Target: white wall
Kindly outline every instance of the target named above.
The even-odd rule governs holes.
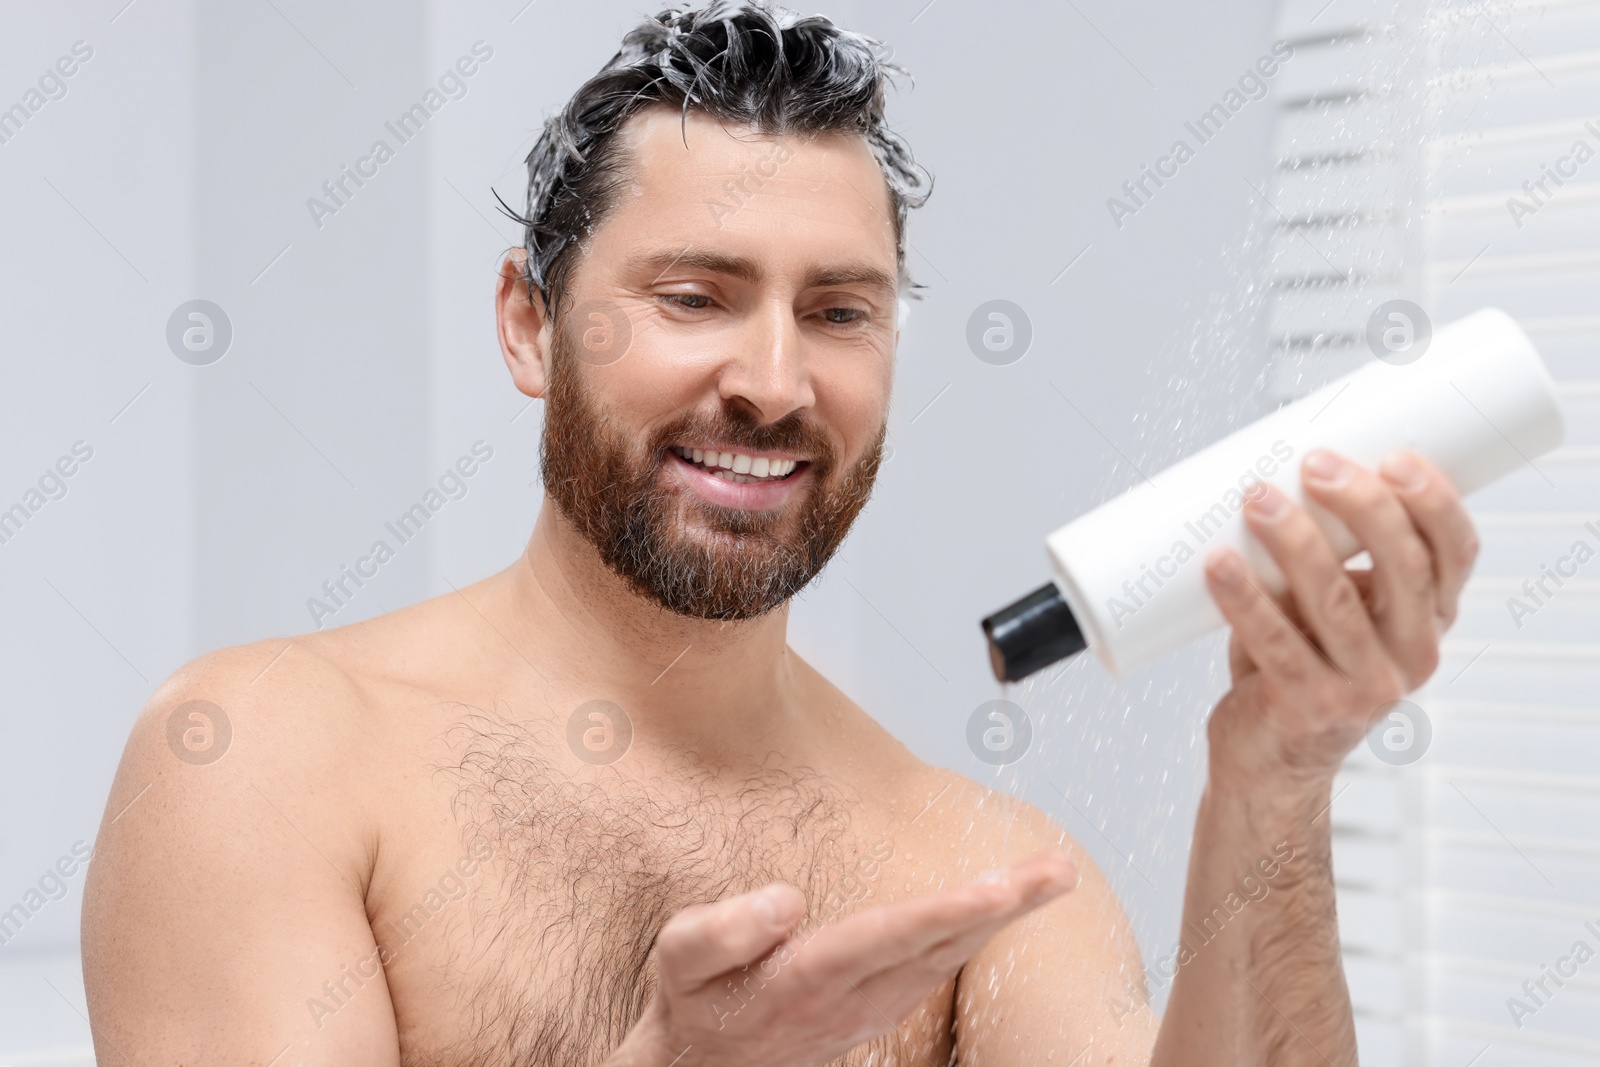
[[[117,18],[119,4],[8,5],[0,21],[0,107],[11,107],[79,40],[93,53],[66,81],[67,95],[44,104],[0,149],[0,502],[8,509],[79,439],[94,453],[67,481],[67,495],[42,506],[0,550],[0,707],[0,909],[10,909],[78,840],[92,843],[127,726],[155,682],[197,652],[192,606],[196,541],[192,427],[196,369],[174,359],[163,340],[168,314],[195,293],[196,189],[193,173],[194,12],[177,0],[146,0]],[[82,872],[69,879],[67,895],[38,909],[0,951],[0,1052],[87,1043],[85,1023],[45,979],[82,1007],[75,960]]]

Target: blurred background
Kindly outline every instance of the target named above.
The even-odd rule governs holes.
[[[1600,1064],[1600,959],[1532,1001],[1524,989],[1582,941],[1600,953],[1600,561],[1578,566],[1533,603],[1523,589],[1584,541],[1600,550],[1600,2],[1245,0],[1225,5],[1067,0],[1061,4],[838,0],[820,13],[885,41],[913,74],[890,101],[891,118],[937,181],[931,202],[911,219],[908,258],[924,299],[909,302],[881,484],[841,555],[791,610],[791,643],[922,757],[1033,800],[1084,843],[1123,897],[1150,965],[1175,946],[1191,823],[1204,775],[1204,715],[1227,683],[1218,636],[1116,684],[1088,657],[1003,693],[989,674],[977,620],[1048,579],[1042,536],[1161,466],[1373,357],[1364,330],[1381,304],[1407,298],[1440,324],[1492,303],[1520,317],[1561,382],[1569,445],[1473,499],[1486,546],[1442,668],[1411,706],[1416,743],[1358,750],[1333,805],[1342,925],[1366,1064]],[[77,954],[82,874],[129,724],[164,676],[207,649],[355,621],[436,595],[506,566],[522,550],[541,499],[536,460],[541,411],[512,389],[495,343],[491,293],[497,259],[521,237],[494,202],[523,203],[523,159],[546,116],[605,61],[647,6],[606,0],[97,1],[0,6],[0,1064],[92,1063]],[[479,440],[494,459],[332,617],[308,604]],[[1001,767],[967,744],[969,725],[1002,696],[1028,718],[1030,743]],[[474,68],[410,129],[392,128],[464,56]],[[336,197],[326,190],[383,140],[393,155]],[[1002,321],[1012,339],[995,350],[968,340]]]

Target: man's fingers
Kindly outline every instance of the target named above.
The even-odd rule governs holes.
[[[785,940],[805,913],[804,895],[792,886],[777,883],[758,890],[709,904],[693,905],[679,912],[663,926],[656,943],[663,981],[671,981],[679,992],[688,992],[721,975],[757,961]]]
[[[721,1002],[714,983],[748,965],[759,978],[754,989],[776,989],[774,994],[758,996],[739,1020],[750,1034],[773,1028],[773,1040],[824,1035],[848,1037],[850,1046],[891,1028],[1008,922],[1077,885],[1078,869],[1061,851],[1045,850],[1008,868],[947,892],[868,910],[817,930],[795,931],[804,911],[804,899],[792,886],[771,886],[759,893],[684,909],[664,927],[657,941],[661,990],[668,1000],[710,1008],[720,1024],[723,1015],[740,1011]],[[757,906],[765,899],[775,907],[765,910]],[[776,965],[769,974],[764,963],[770,958]]]
[[[886,968],[851,981],[852,990],[881,1014],[893,1019],[902,1018],[927,996],[929,992],[951,978],[994,936],[1018,916],[1007,916],[990,920],[977,927],[969,928],[959,935],[931,946],[919,954]]]
[[[1287,591],[1275,594],[1268,592],[1254,573],[1250,571],[1249,578],[1267,598],[1269,607],[1275,607],[1282,618],[1297,632],[1304,635],[1305,628],[1292,597]],[[1236,683],[1248,674],[1256,672],[1258,668],[1237,632],[1230,632],[1228,647],[1228,659],[1231,676]]]
[[[1302,619],[1336,671],[1347,679],[1374,671],[1383,656],[1382,647],[1362,598],[1315,521],[1277,488],[1263,483],[1260,491],[1247,499],[1245,513],[1249,529],[1270,553],[1284,574]]]
[[[1386,479],[1328,451],[1320,450],[1308,456],[1304,470],[1304,483],[1309,496],[1346,524],[1373,559],[1371,590],[1376,610],[1369,613],[1388,650],[1405,673],[1408,689],[1421,684],[1436,668],[1438,656],[1437,628],[1438,598],[1432,552],[1397,493]]]
[[[1209,590],[1230,626],[1238,646],[1259,671],[1284,684],[1298,683],[1327,668],[1316,651],[1262,587],[1258,578],[1237,551],[1222,548],[1207,557],[1205,571]]]
[[[1007,923],[1076,886],[1078,877],[1076,866],[1062,853],[1046,849],[1002,871],[951,890],[862,912],[820,932],[804,948],[805,967],[824,981],[844,977],[858,984],[873,974],[891,969],[921,957],[955,958],[957,965]]]
[[[1460,593],[1470,574],[1478,552],[1479,540],[1472,522],[1453,485],[1437,467],[1413,453],[1402,451],[1389,455],[1380,466],[1380,472],[1397,494],[1423,537],[1431,547],[1440,619],[1446,627],[1453,623],[1457,613]]]
[[[911,1010],[934,988],[953,977],[991,938],[1012,921],[1056,895],[1053,887],[1043,898],[965,928],[946,939],[925,945],[921,951],[898,963],[852,981],[853,991],[882,1015],[898,1019]],[[1077,875],[1074,868],[1071,876],[1072,884],[1076,885]]]

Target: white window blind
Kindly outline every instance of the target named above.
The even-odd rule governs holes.
[[[1270,389],[1282,400],[1297,396],[1373,357],[1363,337],[1369,315],[1387,299],[1410,298],[1439,326],[1483,306],[1500,306],[1520,319],[1559,380],[1568,444],[1468,500],[1484,542],[1479,561],[1435,679],[1411,698],[1431,723],[1432,739],[1415,763],[1393,766],[1363,747],[1346,764],[1333,810],[1339,910],[1364,1065],[1565,1067],[1600,1064],[1600,0],[1517,3],[1284,0],[1278,34],[1297,46],[1279,87],[1278,169],[1267,195],[1273,213]]]

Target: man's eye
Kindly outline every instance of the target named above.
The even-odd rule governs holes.
[[[831,324],[845,325],[866,319],[865,313],[855,308],[838,307],[826,309],[823,313],[825,320]]]
[[[704,294],[694,293],[681,293],[677,294],[663,294],[662,299],[667,302],[692,310],[700,310],[710,305],[710,298]]]

